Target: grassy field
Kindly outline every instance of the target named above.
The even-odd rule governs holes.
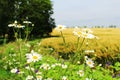
[[[63,37],[62,37],[59,31],[54,30],[51,34],[52,37],[48,37],[40,39],[36,39],[31,41],[25,42],[21,39],[15,42],[10,42],[6,44],[0,46],[0,80],[119,80],[120,78],[120,32],[119,34],[120,28],[91,28],[91,31],[92,29],[94,35],[97,36],[97,39],[84,39],[80,37],[79,40],[79,44],[78,41],[78,37],[73,34],[73,32],[74,28],[67,28],[61,32],[63,32]],[[63,41],[64,36],[65,40],[65,44]]]

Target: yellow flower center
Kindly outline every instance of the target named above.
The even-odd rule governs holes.
[[[83,72],[78,72],[81,74],[83,74]]]
[[[18,24],[18,28],[21,28],[21,24]]]
[[[92,62],[88,61],[88,64],[92,64]]]
[[[33,59],[38,59],[38,56],[33,56]]]
[[[81,35],[83,33],[80,31],[79,30],[78,35]]]
[[[37,76],[37,78],[42,78],[42,76]]]
[[[62,29],[62,26],[59,26],[59,29]]]

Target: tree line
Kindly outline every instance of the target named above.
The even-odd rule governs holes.
[[[22,21],[31,21],[34,25],[33,29],[30,34],[31,35],[35,37],[40,37],[46,34],[47,35],[49,35],[50,32],[52,32],[52,30],[55,26],[55,22],[53,18],[51,16],[53,13],[53,9],[52,7],[53,5],[51,0],[0,0],[0,36],[5,36],[5,34],[8,34],[9,38],[10,38],[14,37],[14,33],[13,30],[8,27],[8,23],[9,24],[15,21],[16,20],[20,23],[22,23]],[[24,35],[24,32],[23,33]]]

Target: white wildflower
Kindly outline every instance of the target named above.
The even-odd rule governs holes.
[[[33,76],[29,75],[28,75],[26,79],[27,80],[32,80],[33,78]]]
[[[17,68],[13,68],[11,71],[11,73],[15,73],[19,70]]]
[[[63,75],[62,80],[68,80],[66,76],[64,76]]]
[[[59,31],[59,32],[64,30],[65,28],[65,26],[63,25],[57,25],[57,27],[55,29]]]
[[[80,74],[80,77],[84,76],[84,71],[83,70],[79,70],[77,73],[79,76]]]
[[[94,63],[91,59],[87,59],[86,62],[87,65],[92,68],[93,66],[94,68]]]
[[[31,53],[27,54],[26,55],[27,59],[27,63],[34,62],[38,61],[42,59],[42,56],[36,52],[35,53],[32,49]]]
[[[39,67],[45,70],[49,70],[51,68],[49,64],[45,63],[43,64]]]
[[[61,65],[63,69],[65,69],[69,66],[63,64]]]

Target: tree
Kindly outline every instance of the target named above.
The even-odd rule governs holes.
[[[45,34],[50,34],[48,33],[52,32],[52,28],[56,27],[55,26],[55,23],[53,18],[51,16],[53,13],[52,2],[49,0],[0,0],[0,35],[2,35],[7,34],[5,33],[11,34],[11,30],[8,29],[8,24],[15,21],[16,20],[17,20],[21,23],[23,22],[21,21],[28,20],[30,21],[35,25],[31,33],[31,35],[38,36],[43,36]]]

